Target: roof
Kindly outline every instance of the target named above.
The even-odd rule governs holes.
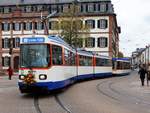
[[[138,53],[137,54],[141,53],[146,49],[144,48],[137,48],[136,51],[132,52],[132,54]]]
[[[71,3],[76,1],[74,0],[0,0],[0,6],[4,5],[2,6],[11,5],[17,5],[20,4],[18,5],[32,4],[47,4],[62,3]],[[107,2],[105,1],[109,2],[112,0],[75,0],[78,2]]]

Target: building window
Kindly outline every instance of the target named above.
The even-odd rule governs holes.
[[[43,11],[43,6],[42,5],[38,5],[37,7],[37,11]]]
[[[35,13],[37,10],[37,6],[32,6],[32,9]]]
[[[107,6],[104,2],[102,5],[101,3],[100,10],[102,12],[106,12],[108,9],[108,4]]]
[[[15,48],[19,48],[20,46],[20,38],[18,36],[17,38],[13,38],[13,47]]]
[[[2,30],[5,31],[9,31],[10,29],[10,23],[9,23],[5,22],[7,23],[2,23]]]
[[[4,13],[10,13],[11,12],[11,8],[9,7],[4,7],[4,11],[3,9]]]
[[[95,47],[95,38],[91,37],[87,38],[85,40],[85,47]]]
[[[59,5],[59,12],[62,13],[64,9],[63,6],[64,5]]]
[[[0,13],[3,13],[3,7],[0,7]]]
[[[97,4],[96,11],[100,11],[101,5],[99,4]]]
[[[21,29],[21,23],[13,23],[13,30],[18,31],[22,30]]]
[[[30,31],[31,29],[32,31],[32,22],[26,22],[28,23],[24,23],[24,30]]]
[[[102,29],[106,29],[108,26],[108,21],[105,19],[102,19],[98,20],[98,28]]]
[[[82,3],[80,6],[80,12],[84,12],[84,5]]]
[[[94,5],[92,4],[88,4],[87,7],[87,11],[89,12],[93,12],[94,10]]]
[[[10,39],[9,38],[5,38],[3,39],[2,40],[2,48],[9,48],[10,43]]]
[[[32,7],[30,6],[26,6],[25,8],[25,12],[31,12],[32,11]]]
[[[96,28],[95,27],[95,20],[86,20],[85,22],[86,26],[92,29]]]
[[[35,22],[35,29],[38,30],[43,30],[44,28],[44,23],[42,22]]]
[[[49,13],[51,13],[55,11],[59,12],[57,13],[61,12],[59,6],[60,5],[51,5],[48,7]]]
[[[49,24],[49,29],[52,30],[58,30],[59,29],[59,25],[58,21],[50,21]]]
[[[69,11],[69,7],[71,6],[67,5],[63,5],[63,12],[67,12],[66,13]]]
[[[99,38],[98,39],[98,47],[104,48],[108,46],[108,38],[106,37],[101,37]]]
[[[2,57],[2,66],[7,67],[10,65],[10,57],[6,56],[7,57]]]

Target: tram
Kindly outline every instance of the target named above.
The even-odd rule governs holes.
[[[49,35],[50,36],[42,35],[36,35],[32,36],[26,35],[27,36],[22,36],[20,40],[20,59],[19,78],[18,85],[21,92],[22,93],[27,93],[34,92],[39,90],[50,91],[58,89],[63,88],[80,80],[97,78],[98,77],[105,77],[112,76],[112,60],[110,57],[106,56],[102,56],[92,53],[94,52],[89,52],[81,50],[77,50],[71,47],[64,41],[63,41],[61,37],[57,36],[53,36]]]
[[[128,75],[131,71],[131,64],[129,59],[127,58],[112,58],[112,70],[113,68],[112,74],[115,75]]]

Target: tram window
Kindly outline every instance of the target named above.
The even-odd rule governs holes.
[[[105,66],[112,66],[112,63],[110,59],[105,59]]]
[[[80,55],[79,58],[79,62],[80,66],[92,66],[92,57],[84,56]]]
[[[102,59],[100,58],[96,58],[96,66],[102,66]]]
[[[111,60],[109,59],[96,58],[96,66],[111,66],[112,64],[111,65]]]
[[[52,45],[52,61],[54,65],[62,65],[62,48],[60,46]]]
[[[75,54],[74,53],[70,51],[65,49],[64,55],[65,57],[64,56],[65,60],[65,64],[68,65],[72,65],[70,66],[75,65]]]

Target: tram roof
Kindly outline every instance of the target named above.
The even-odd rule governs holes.
[[[48,39],[50,39],[50,41],[60,44],[68,48],[73,50],[74,49],[70,46],[69,45],[69,44],[64,41],[60,36],[50,35],[49,34]]]
[[[112,58],[113,61],[130,61],[130,58]]]
[[[69,49],[74,52],[75,52],[75,48],[72,47],[67,43],[59,36],[55,35],[48,35],[50,36],[42,35],[36,35],[32,36],[26,35],[28,36],[22,36],[21,41],[21,43],[27,44],[31,43],[29,44],[34,43],[46,43],[50,41],[51,42],[55,44],[57,44],[65,47]],[[97,57],[102,58],[110,59],[110,57],[101,55],[98,55],[94,52],[88,51],[81,49],[77,49],[77,53],[80,55],[90,56],[94,56],[93,55]]]

